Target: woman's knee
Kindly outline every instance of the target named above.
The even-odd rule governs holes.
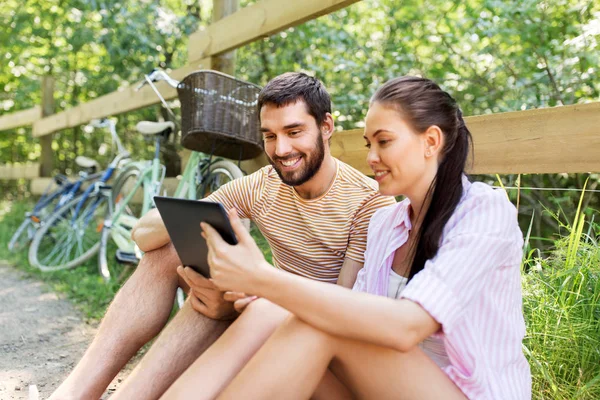
[[[287,317],[291,315],[290,312],[264,298],[258,298],[250,303],[242,313],[241,315],[254,321],[274,321],[283,322]]]
[[[305,342],[309,342],[323,351],[332,349],[335,347],[336,337],[307,323],[294,315],[290,315],[285,322],[282,328],[286,335],[296,338]]]

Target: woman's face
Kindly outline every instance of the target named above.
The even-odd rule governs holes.
[[[408,196],[424,197],[437,170],[437,149],[439,145],[432,142],[430,135],[417,133],[406,123],[397,110],[379,103],[373,103],[368,111],[365,123],[365,132],[364,137],[369,149],[367,160],[379,185],[379,192],[384,195],[391,196],[403,195]]]

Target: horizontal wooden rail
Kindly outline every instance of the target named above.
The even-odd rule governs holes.
[[[191,35],[188,44],[188,63],[232,50],[264,37],[269,36],[293,26],[299,25],[307,21],[343,8],[359,1],[360,0],[306,0],[298,1],[262,0],[252,5],[245,7],[230,15]]]
[[[160,102],[153,89],[147,86],[136,92],[133,85],[126,89],[108,94],[75,107],[39,120],[33,124],[33,136],[37,137],[47,135],[59,130],[80,125],[95,119],[116,115]],[[188,74],[197,70],[210,68],[210,58],[175,70],[169,74],[174,78],[180,80]],[[176,90],[164,82],[158,82],[157,87],[165,99],[171,99],[177,96]]]
[[[18,127],[30,125],[42,118],[41,106],[34,106],[32,108],[20,111],[14,112],[10,114],[0,116],[0,131],[2,131],[16,128]]]
[[[25,179],[31,179],[39,177],[40,165],[39,163],[28,163],[26,164],[22,164],[14,165],[10,164],[0,165],[0,180]]]
[[[518,173],[557,173],[600,172],[600,102],[584,104],[470,117],[465,119],[474,139],[474,163],[469,172],[478,174],[495,173],[505,174]],[[371,171],[366,162],[367,151],[364,146],[363,129],[357,129],[334,133],[331,143],[331,151],[334,156],[358,169],[369,176]],[[22,166],[0,166],[0,179],[37,178],[38,163]],[[266,157],[262,156],[255,159],[243,162],[242,167],[248,174],[268,164]],[[50,178],[38,178],[32,185],[32,192],[39,194],[46,186]],[[167,178],[164,186],[170,195],[178,184],[176,178]]]
[[[505,174],[518,173],[557,173],[600,172],[600,101],[594,103],[467,117],[465,121],[473,136],[474,146],[474,162],[470,172],[478,174],[497,173]],[[366,151],[361,129],[334,133],[331,144],[332,154],[366,174],[370,174],[371,170],[366,163]]]

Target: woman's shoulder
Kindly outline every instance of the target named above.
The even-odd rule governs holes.
[[[408,214],[408,208],[409,202],[407,198],[405,200],[379,208],[372,216],[369,225],[369,232],[373,229],[384,229],[387,227],[394,227],[398,220],[405,218]]]
[[[521,235],[518,223],[516,207],[510,201],[505,191],[501,189],[495,189],[484,183],[480,182],[468,183],[468,182],[463,185],[464,190],[463,195],[452,216],[449,220],[446,226],[447,235],[453,232],[457,234],[464,233],[472,233],[485,235],[502,236],[517,234]]]

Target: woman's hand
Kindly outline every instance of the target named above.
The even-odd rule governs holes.
[[[225,300],[233,303],[234,308],[238,313],[242,313],[249,304],[258,298],[257,296],[249,296],[244,293],[234,292],[225,292],[224,297]]]
[[[238,240],[238,245],[230,245],[224,241],[218,232],[208,224],[200,223],[203,230],[202,236],[206,239],[208,248],[208,259],[211,275],[211,280],[220,290],[247,293],[255,293],[255,287],[261,275],[270,267],[253,239],[243,225],[236,212],[233,208],[228,213],[232,227]]]

